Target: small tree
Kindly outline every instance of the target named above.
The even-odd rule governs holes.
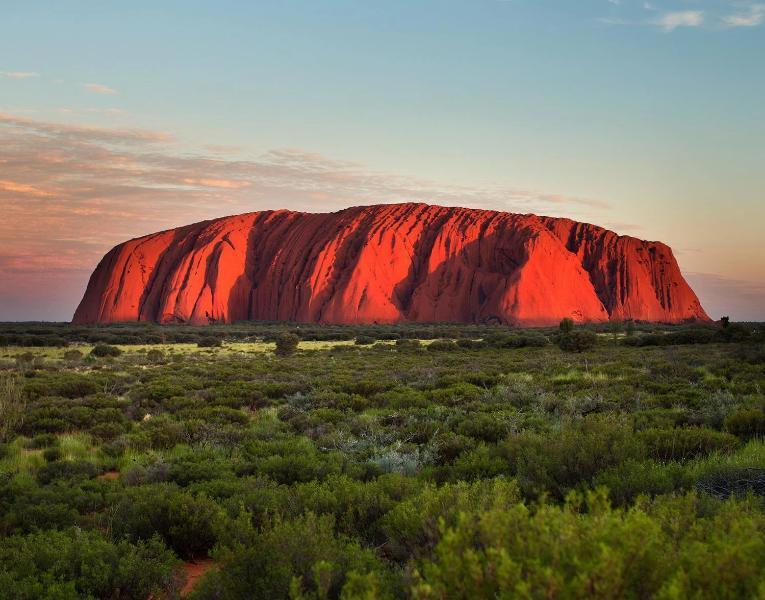
[[[26,400],[23,394],[21,382],[17,377],[10,376],[6,376],[0,379],[0,443],[10,441],[17,429],[22,425],[26,409]]]
[[[574,322],[572,318],[565,317],[561,321],[559,327],[561,331],[565,334],[572,332],[574,328]]]
[[[294,334],[287,333],[280,336],[276,341],[276,346],[275,353],[280,356],[287,356],[293,354],[297,349],[299,341],[299,337]]]
[[[635,326],[634,321],[630,319],[630,320],[627,321],[626,328],[626,336],[629,337],[633,337],[635,333]]]
[[[720,320],[721,325],[723,329],[727,329],[729,327],[730,323],[730,317],[728,316],[722,316]]]

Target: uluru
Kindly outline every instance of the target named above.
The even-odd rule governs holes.
[[[226,217],[159,232],[121,243],[104,256],[93,273],[72,321],[79,324],[136,321],[201,324],[254,320],[337,323],[464,322],[533,326],[551,325],[568,316],[580,323],[627,319],[673,323],[709,319],[695,294],[682,275],[671,249],[663,243],[623,236],[597,226],[567,219],[493,211],[409,203],[354,207],[330,213],[310,213],[285,210],[262,211]]]

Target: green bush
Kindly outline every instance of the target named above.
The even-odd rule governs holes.
[[[101,358],[108,357],[116,357],[121,355],[122,351],[115,346],[103,344],[98,344],[91,350],[90,355]]]
[[[0,540],[0,597],[18,600],[35,600],[41,598],[117,598],[144,600],[149,597],[160,598],[177,596],[183,578],[178,561],[156,536],[135,545],[124,541],[113,543],[102,538],[99,534],[78,529],[68,529],[61,531],[46,531],[24,536],[13,536]]]
[[[588,494],[584,502],[580,496],[572,496],[564,506],[544,506],[532,509],[520,504],[510,508],[468,512],[454,525],[443,528],[432,559],[422,560],[416,573],[412,596],[421,599],[450,599],[531,597],[592,598],[733,598],[756,597],[762,588],[765,565],[765,518],[752,504],[732,502],[716,507],[711,514],[700,514],[696,498],[692,495],[623,510],[609,508],[604,491]]]
[[[39,434],[35,436],[27,443],[27,447],[31,449],[38,449],[47,448],[51,446],[57,445],[59,440],[58,436],[48,433],[43,434]]]
[[[128,489],[108,514],[110,526],[116,539],[126,538],[134,542],[151,539],[155,534],[159,534],[169,546],[183,558],[196,558],[206,556],[217,540],[216,532],[223,515],[221,507],[213,501],[204,497],[195,497],[168,484],[153,484]]]
[[[157,363],[161,362],[165,359],[165,355],[163,351],[158,349],[152,349],[147,352],[146,356],[147,360],[153,363]]]
[[[422,346],[421,342],[417,339],[397,339],[395,343],[396,349],[400,351],[415,350],[420,349]]]
[[[437,352],[451,352],[459,350],[459,346],[455,342],[451,340],[435,340],[427,345],[427,350]]]
[[[296,334],[285,334],[278,337],[276,340],[275,354],[279,356],[287,356],[292,354],[297,350],[300,339]]]
[[[507,510],[521,500],[517,486],[514,482],[500,479],[492,479],[472,483],[460,482],[439,487],[428,485],[418,494],[398,504],[381,519],[381,528],[387,539],[385,551],[392,559],[402,562],[414,556],[427,556],[440,539],[444,525],[453,526],[459,521],[460,515],[466,512],[496,509]]]
[[[194,595],[194,599],[219,598],[268,598],[273,600],[292,598],[340,598],[344,588],[349,585],[344,597],[349,597],[350,590],[358,588],[360,577],[373,577],[381,594],[375,597],[382,599],[392,597],[385,590],[384,584],[390,577],[383,564],[371,550],[363,548],[356,541],[334,532],[334,519],[330,516],[316,516],[310,513],[291,521],[276,521],[273,525],[253,534],[246,544],[223,553],[223,564],[220,571],[212,573],[202,582]]]
[[[739,444],[737,438],[731,434],[702,428],[675,428],[666,430],[658,429],[649,429],[639,433],[639,437],[646,446],[649,456],[658,460],[669,461],[680,461],[708,455],[714,452],[731,453]]]
[[[510,437],[499,446],[499,452],[517,478],[520,488],[526,497],[533,498],[549,493],[553,498],[562,500],[568,491],[591,483],[594,477],[604,470],[620,465],[626,461],[644,458],[645,450],[641,440],[633,434],[630,424],[622,419],[594,415],[569,421],[558,431],[547,434],[526,432]]]
[[[59,460],[61,456],[59,448],[55,447],[46,450],[53,462],[49,462],[38,469],[36,475],[37,482],[45,486],[57,480],[72,481],[70,480],[81,481],[95,477],[98,471],[96,467],[92,463],[85,461],[69,461]]]
[[[597,343],[597,335],[594,331],[586,330],[573,330],[573,331],[561,333],[557,338],[557,343],[561,350],[569,352],[575,352],[579,353],[594,348]]]
[[[727,431],[743,439],[749,439],[765,435],[765,412],[758,409],[741,409],[725,418],[724,426]]]
[[[64,352],[63,357],[65,361],[76,363],[82,360],[83,355],[81,351],[75,349],[71,349]]]
[[[46,462],[54,462],[59,460],[62,458],[63,454],[59,447],[50,447],[45,449],[43,453],[43,457]]]

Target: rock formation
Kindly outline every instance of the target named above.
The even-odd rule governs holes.
[[[580,322],[625,319],[667,322],[708,319],[694,292],[685,281],[669,246],[620,235],[596,226],[565,219],[419,204],[400,204],[348,208],[334,213],[314,214],[283,210],[257,212],[207,221],[130,240],[115,247],[99,262],[73,319],[75,323],[103,323],[127,321],[204,324],[242,320],[273,320],[338,323],[449,322],[482,322],[532,326],[556,324],[564,316]]]

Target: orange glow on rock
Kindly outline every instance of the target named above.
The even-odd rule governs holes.
[[[480,210],[409,204],[357,207],[326,214],[267,211],[212,220],[131,240],[112,249],[97,266],[73,319],[75,323],[134,321],[203,324],[250,319],[340,323],[451,322],[494,322],[524,326],[554,325],[565,316],[580,322],[628,319],[668,322],[709,320],[698,299],[683,277],[669,246],[620,235],[596,226],[563,219]]]

